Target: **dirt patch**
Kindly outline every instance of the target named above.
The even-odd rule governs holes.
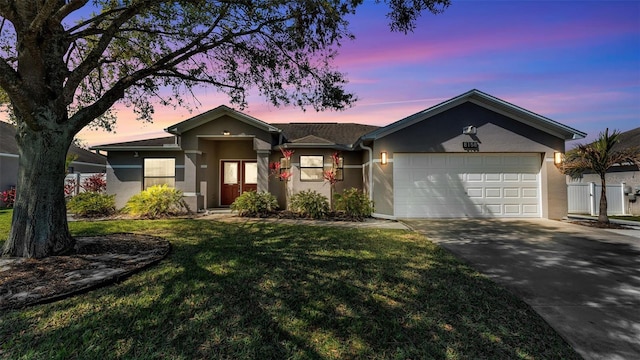
[[[116,282],[163,259],[169,253],[170,245],[166,240],[157,237],[137,234],[111,234],[106,236],[84,237],[75,238],[77,242],[73,254],[62,256],[54,256],[43,259],[0,258],[0,309],[14,309],[45,302],[50,302]]]

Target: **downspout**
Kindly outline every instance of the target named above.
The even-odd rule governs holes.
[[[373,179],[373,151],[371,147],[365,146],[362,142],[359,144],[361,148],[368,151],[369,155],[369,178],[368,176],[369,182],[369,200],[373,202],[373,188],[374,184]]]

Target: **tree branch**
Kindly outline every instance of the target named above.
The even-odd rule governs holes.
[[[68,2],[64,5],[53,15],[54,21],[60,22],[67,16],[74,11],[79,9],[88,3],[88,0],[68,0]]]
[[[36,17],[32,21],[29,25],[28,31],[33,32],[37,32],[43,25],[46,20],[54,13],[56,5],[60,2],[57,0],[47,0],[37,13]],[[30,6],[35,6],[34,4]]]

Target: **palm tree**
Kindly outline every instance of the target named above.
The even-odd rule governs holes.
[[[620,132],[615,130],[610,133],[608,127],[605,131],[600,133],[598,139],[590,144],[582,145],[578,145],[576,149],[569,151],[563,164],[563,172],[573,178],[579,178],[585,171],[592,171],[600,176],[602,186],[598,219],[598,222],[602,224],[609,224],[609,220],[607,212],[606,183],[606,172],[613,166],[617,164],[633,164],[640,165],[640,150],[637,148],[631,148],[621,149],[615,146],[619,141]]]

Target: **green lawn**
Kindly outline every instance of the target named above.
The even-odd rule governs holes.
[[[10,359],[332,359],[542,359],[579,358],[573,350],[539,317],[527,305],[419,235],[410,232],[291,226],[262,223],[228,224],[196,220],[75,222],[69,225],[75,235],[105,234],[115,232],[138,232],[166,237],[172,244],[172,254],[156,266],[117,284],[58,302],[0,314],[0,357]],[[0,238],[6,238],[5,216],[9,213],[0,213]]]
[[[608,216],[612,219],[616,219],[623,220],[640,222],[640,216]]]

